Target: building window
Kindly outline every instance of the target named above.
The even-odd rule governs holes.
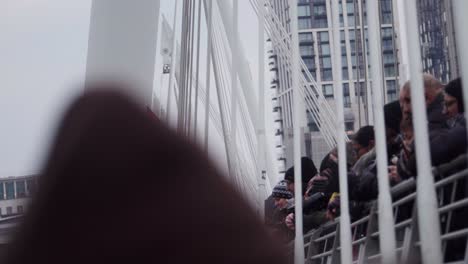
[[[25,181],[16,181],[16,190],[17,198],[26,197],[26,194]]]
[[[315,69],[315,60],[312,58],[304,58],[303,60],[309,70],[311,69]]]
[[[394,80],[390,80],[386,82],[387,88],[387,101],[390,102],[396,101],[398,99],[397,92],[396,81]]]
[[[396,76],[395,67],[394,65],[386,65],[384,68],[385,73],[385,77],[394,77]]]
[[[326,32],[318,32],[318,38],[320,43],[329,42],[329,35],[328,31],[324,31]]]
[[[308,18],[299,18],[298,21],[298,28],[301,29],[310,29],[311,27],[311,19],[307,17]]]
[[[346,53],[343,53],[342,56],[342,67],[347,67],[348,65]]]
[[[15,193],[14,187],[14,183],[12,182],[5,182],[6,195],[6,199],[14,199],[15,197],[14,191]]]
[[[11,208],[10,206],[5,209],[7,210],[6,214],[9,215],[13,214],[12,206]]]
[[[360,90],[361,97],[365,95],[365,88],[366,90],[365,83],[363,82],[356,82],[354,83],[355,85],[355,96],[357,97],[359,93]]]
[[[332,69],[322,69],[321,72],[322,77],[322,81],[332,81],[333,79]]]
[[[383,52],[389,51],[393,52],[393,43],[392,39],[383,39],[382,42],[382,46]]]
[[[382,0],[381,3],[381,16],[382,20],[381,23],[384,24],[391,24],[392,22],[392,1],[386,0]]]
[[[328,26],[327,18],[315,18],[313,23],[312,28],[327,28]]]
[[[301,46],[300,47],[300,52],[301,56],[312,56],[314,55],[314,51],[313,46],[309,45],[303,45]]]
[[[324,68],[332,68],[331,57],[327,56],[328,57],[322,57],[321,60],[321,67]]]
[[[298,8],[298,16],[310,16],[310,6],[308,5],[299,5]]]
[[[3,200],[4,198],[4,183],[2,183],[4,182],[0,183],[0,200]]]
[[[23,206],[18,206],[17,208],[17,212],[18,214],[22,214],[24,211]]]
[[[350,97],[349,84],[347,83],[343,83],[343,87],[344,103],[344,107],[348,108],[351,107],[351,101]]]
[[[313,42],[313,38],[312,33],[300,33],[299,36],[299,42]]]
[[[330,55],[330,45],[328,44],[321,44],[320,46],[321,50],[321,54],[322,56],[326,56]]]
[[[333,97],[334,92],[333,91],[333,85],[329,84],[325,84],[327,85],[323,85],[323,93],[325,97]]]
[[[343,80],[349,80],[349,78],[348,67],[343,67],[342,70],[342,76]]]
[[[383,40],[384,39],[391,39],[393,36],[393,29],[391,28],[382,28],[381,32]],[[366,39],[367,37],[367,36],[366,34]],[[365,32],[367,33],[367,31]]]
[[[383,57],[383,63],[386,64],[395,64],[395,58],[393,54],[384,54]]]
[[[310,73],[314,79],[315,81],[316,77],[316,69],[314,68],[312,69],[308,69]],[[304,77],[307,82],[311,82],[312,81],[309,77],[305,71],[302,71]]]
[[[30,195],[34,192],[35,188],[35,181],[31,179],[29,180],[27,180],[27,191],[28,195]]]
[[[327,13],[326,9],[326,5],[319,5],[315,4],[313,8],[314,12],[314,17],[318,17],[320,18],[324,17],[326,18]]]
[[[306,111],[308,126],[310,131],[315,131],[315,132],[319,131],[318,125],[317,124],[313,116],[310,112],[309,110]]]

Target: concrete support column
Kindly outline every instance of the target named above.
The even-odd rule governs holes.
[[[132,95],[144,106],[151,107],[154,73],[160,0],[141,0],[137,1],[117,0],[94,0],[92,4],[88,48],[86,76],[86,82],[103,81],[118,81],[128,83],[132,85],[131,91],[127,88],[124,92]]]

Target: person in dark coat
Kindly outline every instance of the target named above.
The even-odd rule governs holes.
[[[431,153],[431,161],[433,166],[437,166],[450,161],[453,159],[466,152],[467,145],[466,130],[466,125],[455,126],[450,128],[448,124],[448,119],[445,110],[444,101],[443,86],[433,76],[425,74],[424,78],[428,123],[428,128]],[[404,160],[399,160],[398,171],[402,173],[398,175],[404,179],[417,175],[415,146],[411,146],[410,150],[411,152],[404,156]],[[411,117],[412,111],[410,106],[411,102],[409,82],[403,86],[400,95],[400,102],[403,114],[403,118]],[[402,174],[406,171],[409,173]],[[400,168],[401,165],[404,169]]]
[[[39,181],[38,191],[33,199],[31,207],[12,242],[4,263],[17,264],[36,263],[143,263],[285,263],[282,251],[267,234],[266,229],[240,194],[235,191],[208,160],[201,150],[150,116],[140,107],[123,95],[107,91],[105,85],[102,91],[92,91],[79,98],[70,108],[61,124]]]
[[[308,187],[308,184],[311,179],[318,174],[318,172],[313,162],[310,158],[306,157],[302,157],[301,160],[302,174],[301,172],[302,188],[302,197],[304,197],[303,204],[303,222],[303,229],[304,233],[312,229],[317,227],[326,221],[324,212],[316,212],[314,206],[307,207],[307,200],[306,191]],[[284,180],[288,182],[288,189],[294,193],[294,166],[286,171]],[[286,224],[290,230],[294,230],[294,213],[291,212],[286,218]]]
[[[274,201],[275,208],[272,219],[273,219],[272,223],[269,225],[275,237],[283,243],[287,243],[294,239],[295,233],[286,226],[285,219],[288,214],[288,209],[294,201],[292,199],[293,195],[287,188],[287,182],[282,180],[274,187],[271,195]]]

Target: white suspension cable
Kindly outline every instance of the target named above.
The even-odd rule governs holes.
[[[172,88],[174,84],[175,78],[175,67],[177,50],[176,41],[176,34],[175,34],[177,27],[177,12],[178,0],[175,0],[174,14],[173,21],[173,31],[172,48],[171,61],[170,72],[169,81],[168,92],[167,101],[166,108],[167,106],[166,113],[166,120],[169,124],[169,120],[171,105],[171,94]]]
[[[294,110],[293,112],[294,162],[295,171],[294,169],[295,209],[295,232],[294,255],[294,263],[299,264],[304,263],[305,256],[304,255],[303,221],[302,198],[302,179],[301,174],[302,170],[301,157],[300,134],[301,132],[299,115],[301,110],[299,102],[301,99],[299,92],[299,76],[300,72],[299,61],[300,57],[299,52],[298,33],[297,0],[289,0],[289,12],[291,20],[291,52],[292,56],[291,67],[292,75],[293,99]]]
[[[460,63],[461,73],[464,104],[465,104],[465,109],[468,109],[468,53],[465,47],[466,43],[468,43],[468,33],[465,27],[468,21],[467,22],[466,10],[468,10],[468,2],[465,0],[453,0],[453,5],[455,25],[458,60]],[[465,111],[466,120],[468,120],[468,111]]]
[[[340,249],[342,263],[353,263],[352,253],[350,217],[349,210],[348,179],[347,177],[346,150],[344,116],[343,91],[342,81],[336,76],[341,76],[341,72],[342,68],[341,63],[341,49],[339,13],[339,7],[338,0],[331,0],[332,14],[332,34],[334,53],[333,59],[334,61],[333,74],[335,77],[334,82],[337,117],[336,122],[338,154],[339,179],[340,199],[340,241],[341,251]]]
[[[429,138],[427,128],[427,120],[426,105],[424,95],[424,88],[422,74],[421,52],[419,42],[418,26],[417,15],[416,1],[405,1],[406,25],[409,32],[413,32],[412,34],[408,34],[407,45],[409,49],[409,64],[411,79],[411,95],[412,115],[414,128],[416,153],[416,159],[418,175],[417,182],[417,194],[416,202],[418,217],[418,223],[421,246],[421,255],[424,263],[442,263],[440,228],[438,208],[433,176],[431,168],[431,164],[429,144]]]
[[[377,167],[378,189],[378,204],[379,212],[378,219],[380,236],[379,237],[380,246],[382,257],[380,262],[390,264],[397,263],[396,248],[396,244],[392,200],[390,193],[389,180],[387,167],[388,163],[386,140],[386,133],[384,119],[382,88],[383,86],[383,78],[381,52],[381,40],[378,2],[374,1],[367,1],[367,10],[368,28],[370,52],[371,74],[373,87],[374,105],[374,129],[375,131]]]
[[[199,77],[200,57],[200,44],[201,34],[200,36],[201,28],[201,10],[202,2],[199,2],[198,6],[198,10],[197,37],[197,47],[196,68],[195,89],[195,99],[194,120],[194,140],[198,139],[197,138],[197,129],[198,117],[198,113],[199,83]]]
[[[208,148],[209,128],[209,117],[208,119],[209,111],[209,106],[211,101],[210,98],[210,89],[211,75],[210,77],[211,70],[211,66],[212,32],[212,1],[209,1],[209,7],[206,6],[206,1],[203,1],[205,12],[205,16],[207,23],[208,38],[207,51],[207,60],[206,83],[206,96],[205,115],[205,126],[204,133],[205,131],[204,148],[206,153],[208,153]]]

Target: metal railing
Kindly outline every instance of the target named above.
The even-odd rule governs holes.
[[[468,225],[461,222],[467,219],[458,218],[464,209],[468,211],[468,198],[465,192],[463,197],[456,197],[464,193],[458,193],[460,187],[464,188],[468,179],[468,169],[437,181],[435,185],[438,198],[438,212],[441,231],[442,255],[445,261],[457,263],[468,263],[468,252],[465,248],[468,244]],[[396,243],[397,263],[417,263],[421,261],[420,240],[418,228],[418,213],[415,206],[416,194],[415,190],[416,181],[412,178],[402,182],[391,189],[394,218],[394,230],[396,237]],[[368,202],[369,213],[362,216],[351,224],[353,263],[381,263],[381,255],[379,239],[380,231],[378,224],[378,207],[375,201]],[[305,261],[310,264],[321,263],[341,263],[339,251],[341,250],[339,240],[340,225],[338,220],[326,224],[319,228],[311,231],[304,236],[304,240],[309,242],[304,244],[306,254]]]

